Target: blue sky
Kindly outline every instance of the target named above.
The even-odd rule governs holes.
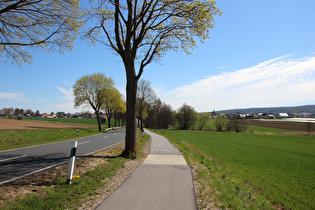
[[[218,0],[217,4],[223,14],[215,17],[215,27],[210,30],[211,39],[202,44],[197,42],[197,48],[193,50],[191,56],[181,52],[169,52],[157,63],[150,64],[145,70],[142,78],[150,81],[152,87],[160,98],[175,109],[179,108],[184,102],[192,106],[199,112],[237,108],[302,105],[315,104],[315,0],[276,0],[253,1],[245,0]],[[72,88],[75,81],[82,76],[96,72],[102,72],[115,81],[116,87],[124,94],[126,82],[124,67],[119,57],[114,55],[112,51],[104,46],[88,47],[88,44],[78,39],[75,43],[75,49],[63,55],[38,51],[33,52],[33,64],[23,64],[21,69],[9,62],[0,66],[0,109],[9,107],[38,110],[42,113],[46,113],[62,111],[71,112],[89,110],[89,107],[81,107],[74,110]]]

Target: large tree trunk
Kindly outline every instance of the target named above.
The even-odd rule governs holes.
[[[99,133],[101,130],[101,124],[99,116],[99,112],[98,111],[94,112],[96,113],[98,123]]]
[[[124,155],[128,157],[136,157],[137,153],[136,129],[136,105],[137,83],[137,78],[135,74],[134,73],[134,66],[133,64],[129,65],[125,63],[126,73],[127,78],[126,93],[127,97],[126,98],[127,102],[126,105],[126,131],[125,148]]]
[[[108,117],[108,128],[111,128],[111,117]],[[108,116],[109,116],[109,115],[108,114]]]
[[[140,116],[140,129],[143,133],[144,132],[143,123],[143,118],[141,113]]]

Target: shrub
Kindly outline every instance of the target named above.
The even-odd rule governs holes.
[[[247,125],[245,119],[243,119],[237,115],[234,115],[229,121],[227,124],[228,124],[227,129],[228,131],[232,130],[238,133],[241,132],[246,132],[247,128]]]
[[[226,130],[229,131],[233,130],[233,122],[230,120],[228,120],[226,124]]]
[[[306,122],[305,126],[306,124],[306,130],[309,134],[310,135],[311,135],[312,127],[312,123],[310,122]]]
[[[223,129],[226,125],[226,117],[223,115],[218,115],[214,120],[214,124],[216,128],[217,131],[222,131]]]
[[[188,130],[193,127],[197,118],[197,113],[194,109],[194,108],[184,103],[182,106],[183,107],[180,107],[175,116],[177,120],[178,128],[180,130]]]
[[[17,120],[23,120],[23,115],[19,115],[18,117],[17,115]]]

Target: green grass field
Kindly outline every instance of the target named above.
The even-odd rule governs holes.
[[[257,126],[248,125],[247,128],[247,132],[251,132],[264,133],[279,133],[277,134],[286,133],[299,133],[299,131],[295,131],[282,129],[272,128]]]
[[[0,151],[36,145],[55,142],[63,141],[92,135],[99,134],[97,127],[97,119],[83,119],[61,118],[44,118],[26,117],[22,120],[46,121],[51,122],[79,124],[88,125],[95,125],[95,128],[83,128],[79,129],[79,135],[78,137],[76,129],[53,129],[31,130],[1,130],[0,135]],[[107,127],[107,121],[106,124],[102,124],[102,130],[104,131]],[[111,125],[114,126],[114,120],[111,120]]]
[[[272,128],[257,126],[247,125],[247,131],[245,132],[249,132],[266,133],[280,133],[278,134],[285,133],[297,133],[300,131],[293,131],[282,129]],[[213,120],[208,120],[210,121],[207,121],[203,128],[203,131],[216,131],[216,128],[214,123]],[[198,128],[198,123],[196,123],[194,128],[192,129],[196,130],[200,130]]]
[[[97,120],[95,119],[86,119],[68,118],[46,118],[28,117],[23,118],[26,120],[43,121],[54,122],[65,123],[80,124],[89,125],[93,125],[97,126],[98,124]],[[114,126],[114,121],[112,118],[111,122],[111,126]],[[107,119],[105,124],[108,125],[108,122]],[[118,121],[117,124],[118,126]]]
[[[220,167],[225,171],[221,178],[228,182],[232,182],[236,179],[247,185],[275,206],[280,206],[291,209],[315,209],[315,137],[290,136],[272,135],[265,135],[246,133],[197,132],[191,131],[160,131],[170,139],[178,143],[185,142],[201,151],[207,160],[207,157],[211,162]],[[244,208],[244,206],[238,206],[230,203],[228,206],[234,208]],[[204,159],[200,162],[208,163]]]
[[[23,147],[36,145],[55,142],[63,141],[72,139],[79,138],[91,135],[100,134],[97,128],[85,128],[83,129],[79,129],[79,135],[78,137],[76,129],[59,129],[37,130],[1,130],[0,135],[0,151],[10,149],[20,148]]]

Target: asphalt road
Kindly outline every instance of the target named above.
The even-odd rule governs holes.
[[[76,140],[78,143],[76,155],[77,157],[89,155],[98,151],[109,147],[124,141],[125,137],[125,128],[101,134],[77,139],[73,140],[43,145],[24,148],[0,152],[0,185],[33,174],[56,166],[65,163],[69,161],[69,157],[71,148],[74,140]]]

